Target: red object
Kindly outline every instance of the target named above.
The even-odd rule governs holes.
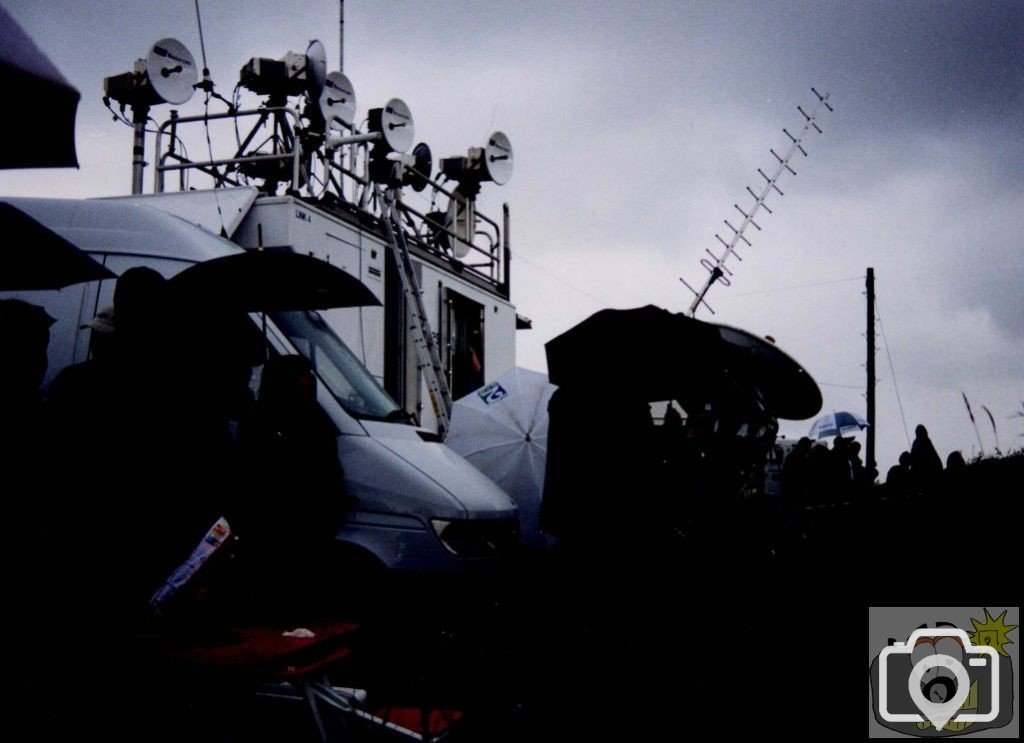
[[[232,628],[214,644],[193,644],[177,647],[165,653],[168,661],[198,669],[257,675],[266,680],[278,680],[299,677],[327,666],[350,655],[349,636],[358,626],[353,624],[334,623],[330,624],[312,624],[307,627],[315,636],[306,638],[284,636],[285,628],[263,625]]]

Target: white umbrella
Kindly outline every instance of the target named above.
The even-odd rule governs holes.
[[[868,422],[859,415],[846,411],[832,411],[821,416],[813,422],[808,434],[810,439],[820,439],[840,435],[848,431],[859,431],[869,426]]]
[[[500,486],[514,499],[518,507],[523,540],[529,546],[541,547],[547,543],[545,536],[539,532],[539,510],[543,491],[548,429],[548,401],[556,387],[548,382],[546,375],[521,368],[515,368],[476,391],[454,402],[450,428],[445,443]]]

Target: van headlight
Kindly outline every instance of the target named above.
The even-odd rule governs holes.
[[[464,558],[494,557],[508,554],[519,546],[519,524],[516,518],[504,519],[483,519],[463,520],[431,519],[430,523],[435,533],[445,548],[453,555]]]

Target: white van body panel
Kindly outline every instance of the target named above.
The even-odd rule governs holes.
[[[123,203],[142,204],[181,218],[215,235],[225,234],[228,238],[232,237],[260,193],[256,187],[220,188],[215,191],[184,191],[132,196],[109,197],[105,200],[115,200]]]
[[[516,508],[511,498],[493,482],[451,449],[438,441],[424,441],[419,431],[415,428],[371,421],[364,421],[363,425],[372,438],[437,484],[444,483],[446,489],[461,505],[464,511],[462,518],[511,518],[516,514]]]

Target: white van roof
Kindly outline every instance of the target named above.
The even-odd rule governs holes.
[[[85,251],[172,259],[197,262],[242,252],[237,245],[185,220],[144,204],[111,200],[91,200],[16,198],[2,198],[6,202],[11,203]]]

